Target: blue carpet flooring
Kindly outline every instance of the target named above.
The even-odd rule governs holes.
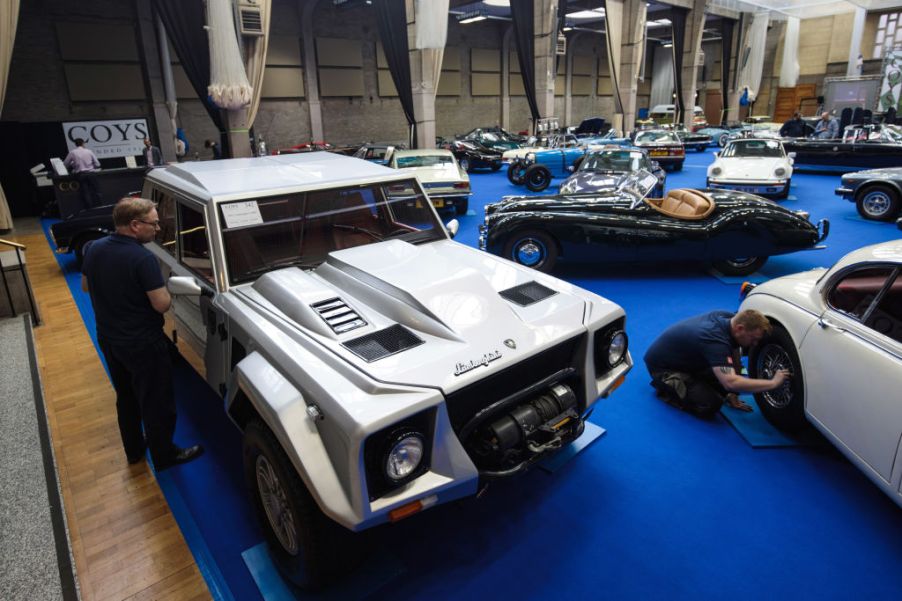
[[[807,599],[898,598],[902,558],[902,511],[831,447],[751,448],[722,417],[702,421],[656,400],[640,359],[658,332],[676,320],[708,310],[737,308],[740,284],[713,277],[698,265],[562,265],[555,274],[618,302],[626,309],[631,352],[639,364],[612,397],[599,403],[591,419],[608,432],[553,474],[536,469],[516,479],[494,483],[483,497],[440,506],[398,524],[371,532],[376,551],[399,559],[403,574],[372,591],[368,598],[421,599],[726,599]],[[183,364],[178,372],[179,408],[178,443],[203,442],[208,451],[199,461],[174,468],[161,479],[176,516],[216,598],[261,599],[261,594],[241,556],[262,541],[242,484],[239,434],[225,417],[220,400]],[[786,207],[810,211],[812,220],[828,217],[833,225],[826,249],[772,258],[759,272],[766,279],[829,264],[856,247],[901,237],[895,226],[856,219],[855,206],[833,195],[839,176],[797,174]],[[458,241],[475,247],[484,204],[526,190],[510,185],[503,173],[472,173],[472,213],[462,217]],[[703,186],[711,153],[689,153],[684,171],[668,175],[667,188]],[[93,331],[91,308],[71,272],[70,285],[89,330]]]

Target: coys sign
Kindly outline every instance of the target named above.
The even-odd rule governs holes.
[[[119,157],[140,155],[144,150],[143,140],[148,136],[148,128],[146,119],[125,119],[117,120],[73,122],[63,123],[64,134],[69,151],[75,148],[75,139],[80,138],[85,139],[85,146],[91,149],[99,159],[114,157]]]
[[[472,360],[468,362],[458,362],[455,367],[454,375],[459,376],[482,366],[487,367],[489,363],[501,358],[502,354],[499,350],[494,350],[496,351],[485,353],[480,359]]]

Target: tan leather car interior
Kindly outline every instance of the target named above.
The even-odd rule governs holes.
[[[686,189],[674,189],[669,191],[664,198],[646,198],[645,201],[656,210],[662,213],[679,219],[694,220],[703,219],[712,213],[715,207],[714,200],[706,194],[696,190]]]

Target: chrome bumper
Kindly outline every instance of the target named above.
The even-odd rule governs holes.
[[[786,184],[785,179],[781,182],[773,183],[722,182],[708,181],[709,188],[718,189],[726,189],[760,195],[775,194],[779,194],[784,191]]]
[[[853,201],[854,190],[853,189],[841,186],[835,189],[835,194],[842,197],[846,198],[848,200]]]

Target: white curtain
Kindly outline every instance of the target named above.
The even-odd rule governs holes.
[[[237,41],[231,0],[206,0],[207,27],[210,51],[211,77],[208,92],[217,106],[227,110],[235,110],[248,106],[253,100],[253,91],[247,77]]]
[[[261,99],[263,82],[270,32],[271,10],[271,0],[262,0],[260,4],[262,13],[262,21],[263,35],[255,38],[249,42],[247,57],[247,77],[252,88],[252,99],[248,111],[247,126],[251,127],[254,123]]]
[[[423,60],[431,63],[430,68],[423,68],[421,79],[412,81],[413,90],[431,90],[433,95],[436,93],[441,73],[441,68],[447,37],[449,0],[416,0],[415,5],[416,33],[413,50],[423,50]]]
[[[20,0],[0,0],[0,115],[2,115],[3,102],[5,95],[14,43],[19,9]],[[13,225],[12,218],[2,186],[0,186],[0,230],[11,229]]]
[[[760,88],[764,60],[767,31],[769,15],[766,11],[755,14],[740,56],[740,66],[737,81],[737,90],[741,94],[746,87],[749,91],[748,96],[749,101],[754,101]]]
[[[652,68],[652,78],[649,103],[650,109],[660,104],[674,104],[674,79],[673,58],[672,48],[661,45],[656,45],[654,51],[654,56]]]
[[[786,24],[786,29],[784,39],[784,43],[779,85],[782,87],[795,87],[798,81],[800,70],[798,59],[798,53],[800,20],[796,17],[788,17]]]

